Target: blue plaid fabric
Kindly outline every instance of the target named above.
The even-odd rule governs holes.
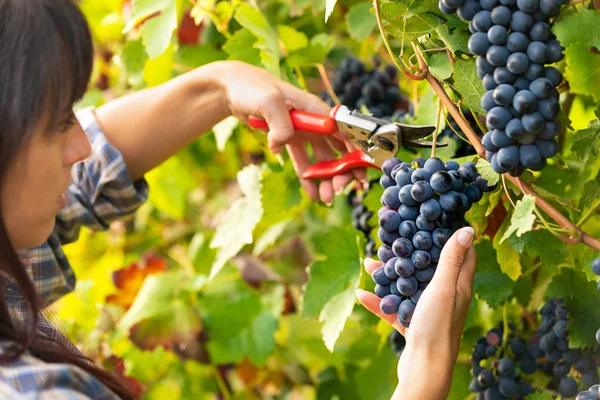
[[[147,200],[148,186],[145,180],[131,181],[122,156],[118,150],[109,143],[96,120],[93,109],[89,108],[78,112],[77,117],[90,139],[93,154],[85,161],[74,166],[72,173],[72,183],[67,192],[68,205],[57,215],[54,230],[47,242],[41,246],[19,252],[45,307],[75,288],[75,275],[62,249],[62,245],[76,241],[82,225],[98,231],[106,229],[112,221],[133,213]],[[48,364],[27,354],[11,364],[0,366],[0,399],[20,398],[30,399],[115,399],[115,395],[90,375],[72,365]],[[31,316],[20,288],[5,275],[0,275],[0,284],[13,319],[20,321],[30,321]],[[77,351],[71,342],[43,316],[39,326],[41,332]]]

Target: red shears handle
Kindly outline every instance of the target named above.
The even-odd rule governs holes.
[[[296,110],[290,110],[290,116],[295,130],[300,130],[318,134],[329,135],[333,134],[339,131],[337,123],[334,117],[339,107],[335,107],[331,112],[330,116],[302,111]],[[259,129],[264,128],[268,128],[267,122],[261,118],[250,116],[248,120],[249,125],[253,128]]]
[[[306,180],[331,178],[358,168],[370,168],[381,169],[376,165],[371,163],[368,155],[358,149],[345,155],[339,159],[317,162],[306,169],[301,177]],[[331,135],[339,131],[335,116],[340,106],[336,106],[331,111],[329,116],[297,110],[291,110],[290,115],[295,130],[300,130],[318,134]],[[253,128],[260,129],[264,128],[268,129],[268,124],[264,119],[256,117],[250,116],[247,123]]]

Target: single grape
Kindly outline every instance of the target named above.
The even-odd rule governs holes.
[[[517,5],[519,9],[520,10],[527,13],[532,13],[536,11],[538,7],[539,3],[539,0],[517,0]]]
[[[378,257],[384,263],[394,257],[393,251],[392,251],[391,247],[385,244],[382,244],[377,251]]]
[[[549,54],[547,46],[543,42],[535,41],[529,44],[527,48],[527,55],[530,61],[534,63],[543,64],[547,62]]]
[[[505,132],[507,137],[515,140],[522,136],[524,132],[525,131],[521,120],[517,118],[513,118],[507,125],[505,129]]]
[[[562,377],[559,386],[559,391],[560,395],[567,398],[572,397],[574,397],[577,393],[577,389],[578,389],[576,381],[573,378],[569,377]]]
[[[411,191],[411,195],[415,201],[419,202],[423,202],[429,199],[433,196],[433,191],[429,183],[425,181],[418,181],[412,185]]]
[[[476,165],[474,162],[465,162],[459,167],[458,171],[462,178],[463,178],[464,182],[469,183],[473,182],[479,174],[477,170]]]
[[[394,210],[390,210],[383,213],[379,218],[379,223],[381,228],[388,232],[392,232],[397,231],[401,221],[400,217],[397,212],[393,211]]]
[[[413,247],[411,242],[409,239],[400,237],[394,241],[392,245],[392,249],[394,253],[397,257],[410,257],[413,251]]]
[[[459,163],[453,160],[450,160],[445,162],[445,167],[446,171],[458,170],[460,166]],[[431,181],[430,179],[430,183],[431,185]],[[433,189],[433,186],[432,187]]]
[[[440,258],[441,250],[441,249],[435,246],[434,246],[428,250],[429,255],[430,254],[432,263],[438,263]]]
[[[545,22],[536,22],[532,27],[529,33],[529,35],[533,41],[538,41],[545,42],[551,39],[551,32],[549,24]]]
[[[407,184],[403,186],[402,186],[399,192],[399,199],[401,203],[407,206],[413,206],[417,205],[417,201],[416,201],[412,198],[411,191],[413,185],[411,184]]]
[[[444,171],[436,171],[431,177],[430,181],[430,185],[434,192],[439,194],[444,193],[451,189],[452,185],[452,177],[448,172]]]
[[[488,45],[485,52],[486,58],[489,63],[494,66],[498,67],[506,65],[506,61],[510,55],[510,51],[504,46],[493,45],[489,46],[489,42],[487,39],[487,35],[480,33],[485,36],[485,41]],[[479,54],[474,52],[472,54],[483,55],[484,53]],[[472,38],[476,35],[474,35],[470,38]],[[483,48],[483,46],[480,47]]]
[[[563,53],[564,49],[560,43],[554,39],[546,41],[546,45],[548,50],[548,63],[554,63],[560,61],[565,57]]]
[[[392,315],[398,312],[398,309],[402,299],[398,296],[391,294],[386,296],[381,300],[380,304],[380,308],[383,313],[388,315]]]
[[[415,279],[419,282],[425,283],[430,282],[433,277],[435,273],[435,268],[434,266],[430,266],[424,269],[416,269],[414,273],[414,275]]]
[[[503,170],[511,170],[519,165],[519,159],[520,155],[518,146],[512,146],[504,147],[499,150],[495,157],[498,164]]]
[[[398,213],[400,216],[402,220],[415,220],[419,214],[419,210],[418,207],[412,207],[402,204],[398,209]]]
[[[524,77],[524,76],[521,76],[517,77],[513,84],[514,87],[517,91],[529,89],[530,87],[531,81]]]
[[[385,189],[392,186],[395,186],[396,184],[395,180],[388,175],[383,174],[380,179],[380,185]]]
[[[554,120],[557,116],[560,110],[560,106],[556,97],[551,97],[550,98],[539,101],[537,107],[537,111],[542,114],[542,116],[548,120]]]
[[[512,118],[511,114],[506,108],[500,107],[495,107],[489,111],[487,115],[486,122],[488,129],[504,129],[508,123]],[[518,94],[518,92],[515,96],[515,101]],[[389,188],[385,190],[389,190]]]
[[[498,0],[480,0],[480,4],[483,9],[486,10],[490,11],[494,9],[498,3]]]
[[[432,198],[422,203],[420,207],[420,212],[422,216],[429,220],[433,221],[437,219],[441,214],[441,208],[438,200]]]
[[[414,236],[412,240],[413,245],[416,249],[423,250],[427,250],[431,248],[433,244],[433,240],[431,235],[429,232],[425,231],[418,231]]]
[[[482,79],[483,87],[488,91],[493,90],[497,85],[494,79],[493,74],[486,74]]]
[[[384,286],[377,284],[376,283],[374,290],[375,293],[378,297],[383,298],[386,296],[391,294],[390,287],[390,285],[386,285]]]
[[[561,73],[556,68],[552,67],[547,67],[543,69],[543,74],[554,86],[558,86],[562,81],[563,78]]]
[[[410,296],[415,293],[418,288],[417,280],[413,275],[408,277],[399,277],[396,282],[398,291],[404,296]]]
[[[506,46],[508,50],[514,53],[519,52],[525,52],[530,42],[526,35],[524,33],[520,32],[513,31],[508,35],[507,40]]]
[[[558,15],[560,11],[561,1],[559,0],[540,0],[539,8],[542,13],[550,17],[553,17]]]
[[[529,32],[532,26],[534,21],[532,16],[520,10],[518,10],[512,14],[510,26],[513,31],[525,33]]]
[[[555,140],[544,140],[539,138],[535,140],[534,144],[537,148],[542,156],[542,157],[547,158],[551,158],[555,156],[558,150],[558,146]]]
[[[468,47],[470,52],[475,55],[484,56],[490,47],[490,43],[487,37],[487,34],[482,32],[476,32],[469,38],[468,43]]]
[[[477,203],[478,202],[482,199],[483,195],[482,191],[479,187],[474,185],[471,185],[466,188],[465,196],[466,195],[469,200],[473,203]]]
[[[481,101],[481,105],[483,109],[489,112],[493,109],[499,105],[494,101],[493,96],[493,90],[490,90],[485,93],[482,97]]]
[[[432,174],[438,171],[440,171],[445,170],[445,166],[443,161],[441,159],[434,157],[427,159],[426,161],[423,168],[428,171]]]
[[[501,5],[494,8],[491,12],[491,19],[494,24],[499,25],[506,26],[510,25],[511,20],[512,16],[512,13],[509,8]]]
[[[411,177],[411,181],[413,184],[419,181],[429,181],[432,175],[432,172],[428,171],[427,169],[421,168],[416,170],[415,170]]]
[[[505,26],[499,25],[493,25],[487,32],[488,41],[494,45],[502,45],[506,44],[508,36],[508,32]],[[490,73],[488,70],[486,73]]]
[[[434,245],[440,248],[442,248],[449,239],[451,237],[452,233],[449,229],[437,228],[439,229],[434,230],[432,234],[433,242]]]
[[[411,300],[403,300],[398,309],[398,316],[399,320],[401,320],[405,322],[410,322],[414,313],[416,306]]]
[[[462,203],[460,197],[456,191],[450,191],[445,193],[440,196],[440,204],[443,210],[450,213],[458,212],[460,209]],[[413,240],[414,242],[414,237]]]
[[[548,79],[544,78],[538,78],[532,82],[529,89],[538,99],[545,99],[549,98],[552,94],[554,86],[552,84]]]
[[[544,77],[544,68],[542,65],[534,63],[530,63],[530,64],[527,71],[525,72],[524,77],[529,80],[532,81],[540,77]]]
[[[424,269],[428,267],[431,263],[431,256],[429,252],[422,250],[415,250],[411,256],[411,260],[415,268],[420,269]]]
[[[508,57],[506,66],[509,71],[513,74],[519,75],[520,74],[524,74],[527,70],[529,66],[529,59],[527,54],[521,52],[517,52],[512,54]]]
[[[514,371],[514,364],[512,360],[506,357],[499,360],[498,368],[498,372],[502,375],[506,376],[511,375]]]
[[[543,158],[541,154],[535,145],[528,144],[526,145],[522,145],[519,150],[520,154],[520,162],[523,167],[536,171],[540,170],[543,166]]]
[[[516,110],[522,114],[526,114],[535,111],[537,104],[537,99],[535,95],[531,91],[527,90],[521,90],[515,94],[513,101],[513,106]]]
[[[545,126],[544,116],[538,112],[534,112],[524,115],[522,118],[522,123],[524,128],[526,132],[530,133],[535,141],[535,135],[543,130]],[[524,143],[524,140],[519,142]],[[533,141],[528,142],[533,144]],[[523,138],[524,135],[520,137]]]
[[[463,4],[458,7],[457,12],[458,16],[463,20],[468,21],[472,20],[477,13],[482,9],[478,1],[474,0],[464,0]]]
[[[505,106],[511,104],[515,94],[517,93],[514,87],[508,84],[501,84],[494,89],[493,96],[495,103]]]
[[[400,236],[404,238],[411,239],[417,231],[417,228],[415,222],[410,220],[404,220],[400,225],[399,230]]]
[[[400,236],[397,232],[387,232],[384,230],[380,228],[379,230],[378,228],[378,236],[381,241],[385,244],[391,246],[394,241]]]
[[[397,186],[393,186],[385,189],[383,193],[382,198],[383,205],[389,206],[390,207],[396,209],[400,206],[400,201],[398,196],[399,194],[400,188]]]
[[[415,270],[415,266],[411,259],[412,258],[398,258],[394,264],[394,268],[395,272],[399,277],[406,278],[412,275]]]
[[[475,28],[479,32],[487,32],[491,28],[492,24],[490,11],[484,10],[480,10],[473,18],[473,24]]]
[[[413,168],[407,167],[398,166],[398,168],[393,170],[393,175],[392,175],[397,183],[397,186],[402,187],[405,185],[409,184],[411,181],[411,177],[414,172]]]
[[[453,181],[452,186],[452,190],[457,191],[463,190],[462,189],[464,183],[464,180],[461,174],[457,171],[448,171],[451,176]]]
[[[500,149],[492,143],[491,138],[491,133],[489,132],[484,135],[484,136],[482,140],[482,144],[486,151],[491,152],[496,152]]]
[[[477,69],[484,71],[487,74],[493,74],[495,67],[488,63],[485,57],[483,56],[478,56],[476,59],[476,65]]]
[[[383,173],[387,175],[391,175],[391,172],[394,167],[398,165],[402,162],[400,159],[393,157],[389,158],[382,163],[382,169]]]
[[[377,284],[382,285],[382,286],[389,285],[391,281],[390,280],[385,274],[384,268],[382,267],[378,267],[373,271],[372,276],[373,281]]]

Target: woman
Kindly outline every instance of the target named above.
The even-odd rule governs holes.
[[[0,203],[0,397],[4,399],[20,398],[127,399],[136,397],[119,378],[93,365],[40,314],[39,310],[73,289],[76,279],[60,246],[76,240],[81,226],[104,230],[112,220],[133,213],[147,198],[147,188],[143,175],[188,144],[228,115],[235,115],[245,121],[250,114],[265,118],[271,128],[268,134],[269,147],[276,154],[286,146],[299,176],[309,166],[306,143],[311,144],[317,161],[335,157],[330,144],[342,151],[352,148],[341,138],[327,139],[294,131],[287,111],[289,107],[326,114],[330,109],[319,99],[275,78],[263,70],[238,62],[217,62],[197,69],[156,88],[148,89],[109,103],[96,110],[87,109],[75,116],[72,107],[85,93],[92,70],[93,52],[90,32],[84,17],[71,0],[0,0]],[[444,360],[433,370],[447,391],[470,292],[474,255],[459,237],[444,250],[449,263],[439,265],[434,286],[424,294],[409,332],[407,349],[399,365],[401,382],[414,382],[414,396],[436,397],[419,392],[421,383],[430,390],[432,386],[425,373],[433,368],[427,360]],[[364,177],[364,171],[355,175],[346,174],[318,183],[300,181],[311,199],[331,203],[334,194],[355,178]],[[369,309],[377,310],[377,299],[363,292],[358,296]],[[411,379],[406,373],[419,372],[419,379]],[[377,265],[369,260],[366,265],[369,272]],[[467,254],[463,270],[458,268],[462,263],[461,255]],[[400,367],[410,362],[411,368]]]

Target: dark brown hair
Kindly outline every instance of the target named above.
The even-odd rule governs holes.
[[[0,0],[0,187],[16,154],[28,144],[33,132],[43,120],[48,123],[47,132],[54,132],[66,121],[72,118],[72,110],[75,103],[81,99],[87,89],[93,66],[93,46],[89,27],[78,6],[70,0]],[[119,377],[93,365],[91,361],[60,343],[40,334],[37,326],[40,314],[40,301],[34,285],[8,235],[5,224],[0,213],[0,270],[19,285],[30,308],[33,322],[25,324],[12,320],[4,294],[0,289],[0,340],[16,344],[4,349],[0,355],[0,363],[10,363],[26,351],[46,362],[71,364],[81,368],[94,376],[123,399],[132,399],[136,397]]]

